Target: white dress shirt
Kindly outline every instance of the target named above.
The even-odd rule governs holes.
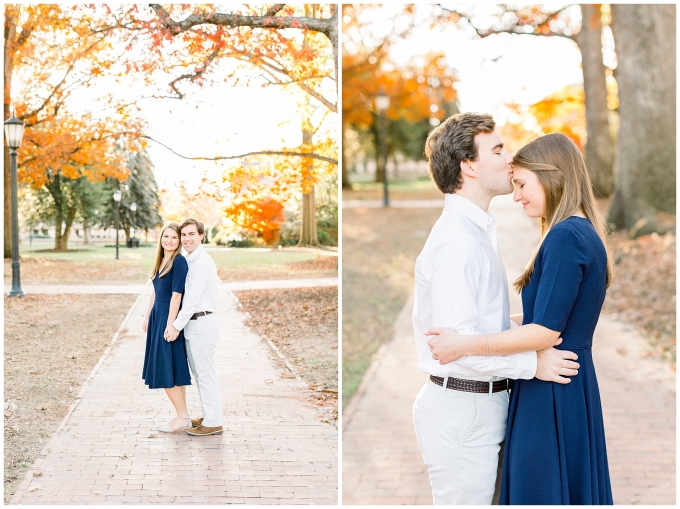
[[[462,334],[473,335],[501,332],[511,327],[507,278],[498,249],[495,218],[467,199],[453,194],[446,194],[444,211],[434,226],[416,263],[415,271],[416,287],[413,320],[418,356],[418,367],[427,374],[443,377],[448,376],[473,380],[489,381],[501,378],[532,379],[536,373],[537,356],[534,351],[500,357],[468,356],[444,365],[433,359],[424,332],[431,327],[444,327],[453,329]]]
[[[220,281],[217,275],[216,265],[210,256],[204,249],[202,244],[190,254],[183,247],[182,254],[186,258],[189,268],[185,286],[185,291],[181,308],[173,325],[178,331],[183,329],[194,313],[208,311],[215,313],[217,307],[218,285]]]

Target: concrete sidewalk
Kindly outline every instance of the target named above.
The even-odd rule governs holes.
[[[52,285],[47,284],[43,285],[23,285],[22,289],[25,294],[140,294],[150,288],[146,285],[133,284],[127,285],[66,285],[62,284]],[[275,289],[332,286],[338,286],[338,278],[309,278],[305,279],[269,280],[225,282],[221,285],[224,289],[232,291],[243,290]],[[6,295],[10,290],[11,286],[5,284],[4,289]]]
[[[141,327],[148,300],[146,291],[133,308],[117,342],[94,370],[56,433],[17,490],[11,502],[23,504],[147,503],[220,504],[230,503],[267,504],[337,504],[337,428],[320,422],[318,411],[308,400],[307,387],[295,379],[281,377],[282,371],[272,363],[270,347],[244,325],[244,318],[233,295],[221,285],[218,317],[221,334],[216,353],[225,415],[224,434],[204,437],[192,437],[183,433],[168,434],[155,431],[157,427],[173,419],[172,406],[162,390],[148,390],[141,378],[145,341]],[[188,388],[190,414],[196,418],[201,413],[196,386]]]
[[[593,353],[602,399],[613,495],[615,504],[675,504],[675,374],[668,364],[646,356],[649,349],[644,340],[634,330],[602,315],[594,339]],[[416,368],[416,354],[411,319],[412,295],[396,321],[394,340],[379,352],[356,394],[343,413],[343,504],[432,504],[432,498],[427,470],[417,443],[412,418],[412,404],[427,377]],[[511,283],[521,272],[539,238],[536,224],[506,196],[493,199],[491,209],[499,221],[499,243]],[[521,313],[521,299],[511,290],[511,311]]]

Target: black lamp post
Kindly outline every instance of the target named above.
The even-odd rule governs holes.
[[[10,149],[11,183],[12,233],[12,287],[7,297],[23,297],[25,296],[21,288],[20,279],[19,242],[18,213],[18,205],[17,188],[18,184],[17,169],[17,149],[20,147],[24,131],[24,123],[13,114],[12,117],[4,122],[4,132],[7,145]]]
[[[131,247],[135,248],[136,247],[135,242],[135,222],[137,206],[136,202],[133,202],[130,207],[130,209],[132,213],[132,234]]]
[[[115,259],[118,260],[119,258],[119,241],[118,237],[119,223],[119,210],[120,202],[122,197],[122,193],[120,190],[116,190],[113,194],[114,201],[116,202],[115,224],[116,234],[116,255]]]
[[[386,130],[386,111],[389,107],[390,101],[389,97],[385,94],[383,86],[381,84],[378,95],[375,98],[375,105],[377,112],[378,110],[380,125],[380,160],[382,161],[383,175],[384,199],[384,207],[389,207],[388,186],[387,165],[386,142],[387,133]]]

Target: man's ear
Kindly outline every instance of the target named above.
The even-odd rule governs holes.
[[[460,164],[461,171],[463,175],[469,178],[476,178],[476,173],[475,169],[471,166],[471,161],[467,160],[463,161],[461,161]]]

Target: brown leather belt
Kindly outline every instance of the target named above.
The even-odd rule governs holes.
[[[200,317],[211,314],[213,312],[207,311],[203,312],[200,312],[193,314],[190,320],[195,320],[199,317]]]
[[[480,393],[489,393],[490,382],[477,381],[471,380],[460,379],[449,377],[447,384],[447,389],[467,392]],[[509,390],[512,388],[512,379],[504,379],[493,382],[493,387],[491,391],[493,393]],[[444,378],[431,375],[430,380],[441,387],[443,384]]]

